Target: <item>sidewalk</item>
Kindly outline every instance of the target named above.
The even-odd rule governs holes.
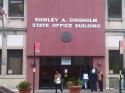
[[[119,93],[119,90],[113,89],[109,90],[105,90],[102,92],[97,91],[98,92],[93,91],[95,92],[91,92],[90,90],[82,90],[81,93]],[[36,90],[35,93],[55,93],[55,92],[54,88],[53,90]],[[68,90],[69,89],[66,89],[62,92],[65,93],[69,93]],[[122,93],[125,93],[125,90],[122,90]],[[59,89],[58,92],[59,93],[61,93]]]

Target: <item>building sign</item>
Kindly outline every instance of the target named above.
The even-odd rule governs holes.
[[[71,58],[69,57],[62,57],[61,60],[61,65],[71,65]]]
[[[35,28],[101,28],[101,25],[99,23],[97,18],[39,18],[37,17],[33,19],[32,27]]]
[[[28,16],[27,43],[27,55],[32,57],[33,53],[33,46],[32,46],[35,41],[39,41],[41,45],[40,50],[42,52],[38,53],[38,56],[104,56],[105,52],[105,30],[104,26],[105,22],[105,0],[28,0]],[[66,33],[66,37],[68,33],[72,38],[67,42],[61,38],[64,32],[68,32]],[[62,64],[66,64],[63,61]]]
[[[36,53],[40,53],[40,42],[35,42],[35,51]]]

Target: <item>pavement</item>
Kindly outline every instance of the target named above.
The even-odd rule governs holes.
[[[5,87],[1,86],[0,87],[0,93],[15,93],[15,92]]]
[[[82,93],[119,93],[119,90],[115,89],[107,89],[102,92],[99,91],[95,92],[96,91],[91,92],[89,89],[87,90],[82,89],[81,92]],[[35,93],[55,93],[55,90],[53,89],[50,89],[46,90],[36,90]],[[63,93],[69,93],[69,91],[70,90],[67,89],[63,90]],[[122,93],[125,93],[125,90],[122,90]],[[58,93],[61,93],[60,89],[59,91],[58,89]],[[17,91],[16,93],[18,93]]]

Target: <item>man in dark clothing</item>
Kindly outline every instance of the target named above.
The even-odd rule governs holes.
[[[96,70],[94,69],[93,68],[90,74],[90,81],[91,87],[91,91],[97,91],[97,79],[98,81],[97,76],[98,78]]]

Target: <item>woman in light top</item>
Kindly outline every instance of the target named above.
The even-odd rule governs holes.
[[[89,78],[88,73],[84,73],[83,76],[83,83],[84,81],[83,85],[84,83],[84,88],[87,89],[88,89],[88,82]]]
[[[61,84],[62,83],[61,80],[61,75],[57,70],[54,77],[54,80],[56,89],[56,93],[57,93],[57,91],[58,87],[61,91],[61,93],[63,92],[63,90]]]

